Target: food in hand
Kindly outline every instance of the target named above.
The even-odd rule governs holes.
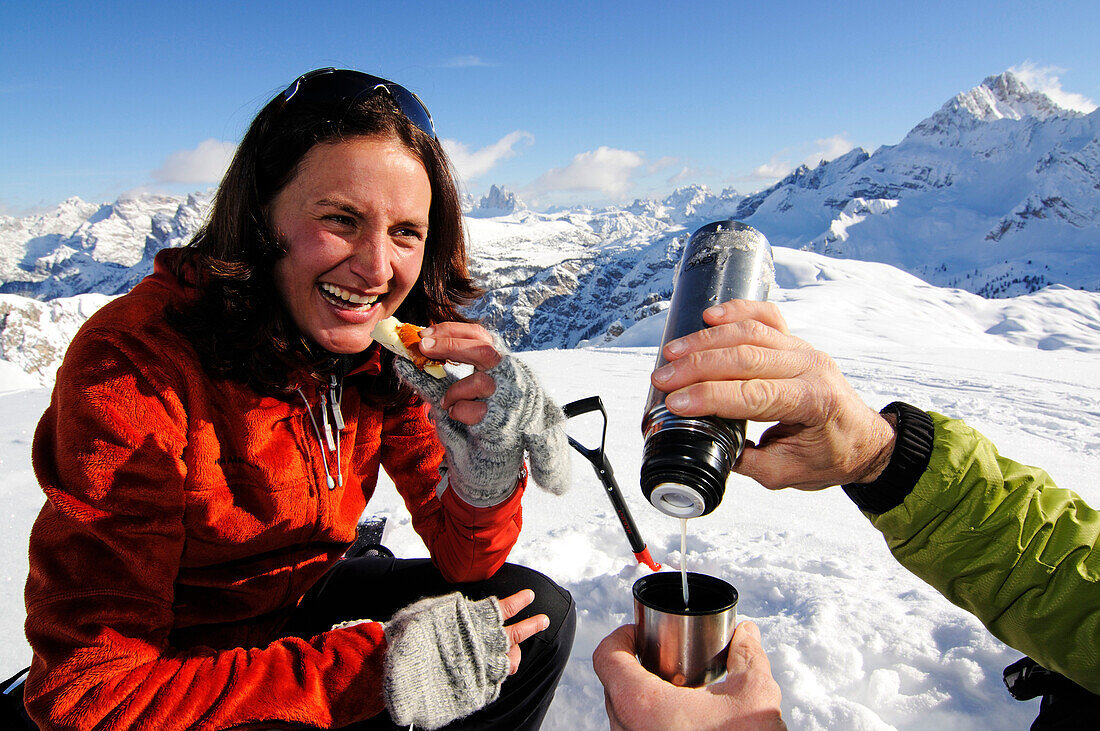
[[[430,359],[422,354],[420,350],[420,338],[419,331],[424,328],[411,324],[403,323],[396,318],[391,316],[380,321],[374,328],[371,335],[372,339],[399,356],[411,360],[416,367],[439,379],[445,378],[446,374],[442,362]]]

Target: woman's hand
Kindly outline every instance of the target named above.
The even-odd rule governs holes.
[[[508,354],[503,342],[478,325],[466,323],[441,323],[421,331],[421,352],[430,358],[472,364],[475,372],[459,380],[449,373],[441,380],[416,369],[409,360],[397,359],[393,368],[430,405],[437,432],[447,451],[448,481],[465,502],[476,507],[490,507],[506,500],[515,490],[524,474],[524,454],[529,455],[530,475],[542,489],[560,495],[570,486],[568,441],[564,429],[565,416],[523,361]]]
[[[387,645],[383,668],[386,678],[383,691],[387,709],[398,726],[415,725],[428,728],[438,728],[481,708],[498,697],[501,684],[519,665],[519,642],[540,629],[538,616],[508,627],[503,622],[528,604],[534,594],[528,590],[501,601],[494,597],[472,600],[457,592],[422,599],[396,612],[384,625]]]
[[[453,420],[469,425],[478,424],[484,417],[488,408],[485,402],[495,391],[496,385],[492,378],[484,372],[499,364],[502,356],[494,346],[493,339],[489,332],[478,324],[446,322],[425,328],[419,332],[421,337],[420,350],[426,356],[436,360],[463,363],[474,366],[474,372],[451,385],[444,395],[440,406]]]
[[[509,675],[515,674],[519,667],[521,656],[519,644],[536,633],[546,629],[549,625],[549,617],[544,614],[538,614],[510,625],[506,624],[503,628],[508,635],[511,644],[508,652],[508,656],[510,664]],[[498,601],[504,620],[509,620],[534,601],[535,595],[532,590],[526,589]]]
[[[710,327],[666,344],[662,353],[669,363],[653,373],[652,384],[668,394],[666,405],[672,412],[684,416],[716,415],[722,418],[780,422],[763,433],[758,445],[748,443],[735,469],[771,489],[790,487],[809,490],[853,482],[870,482],[885,468],[893,448],[895,432],[887,421],[864,403],[843,377],[833,359],[790,334],[786,323],[775,304],[735,299],[704,311],[704,320]]]
[[[781,691],[771,675],[770,663],[762,647],[759,629],[750,621],[738,625],[731,641],[727,663],[728,674],[724,680],[702,688],[685,688],[674,686],[644,669],[634,654],[635,628],[632,624],[619,627],[598,645],[593,655],[594,669],[605,689],[605,705],[613,731],[736,729],[743,731],[778,731],[786,729],[780,710]]]

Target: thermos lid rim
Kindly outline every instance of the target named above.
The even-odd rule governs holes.
[[[706,508],[705,501],[696,489],[679,483],[663,482],[654,487],[650,495],[650,501],[657,509],[671,516],[681,518],[693,518],[704,514]]]

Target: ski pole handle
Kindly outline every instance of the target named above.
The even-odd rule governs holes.
[[[572,437],[568,437],[570,445],[586,458],[593,466],[600,481],[625,532],[635,558],[655,571],[660,571],[661,565],[654,561],[640,534],[620,491],[611,466],[604,451],[607,417],[600,396],[593,396],[566,404],[562,409],[567,418],[598,410],[603,415],[603,432],[599,448],[593,449],[587,448]]]

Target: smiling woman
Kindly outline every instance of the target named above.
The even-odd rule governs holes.
[[[48,499],[31,535],[27,633],[35,654],[26,685],[27,710],[42,728],[222,728],[272,724],[330,728],[538,728],[569,656],[575,625],[572,598],[548,577],[505,561],[518,535],[529,452],[531,473],[541,487],[560,493],[568,483],[563,416],[524,365],[505,351],[502,342],[458,312],[477,292],[469,277],[458,195],[430,116],[418,98],[398,85],[357,72],[322,69],[300,77],[260,112],[241,143],[215,198],[210,220],[184,249],[161,251],[152,275],[93,316],[71,343],[34,443],[35,470]],[[345,556],[382,467],[391,475],[432,558]],[[460,380],[427,376],[372,341],[375,325],[393,316],[430,326],[419,345],[423,357],[472,365],[475,372]]]
[[[391,285],[361,279],[364,261],[383,270],[398,258],[398,244],[420,236],[418,271],[402,272],[401,281],[410,287],[398,296],[385,296],[386,313],[414,323],[466,322],[459,309],[480,293],[469,277],[460,202],[448,160],[434,134],[431,119],[416,96],[393,83],[364,74],[323,69],[301,76],[262,110],[245,135],[215,197],[210,220],[178,258],[168,263],[178,278],[203,277],[196,301],[177,306],[170,315],[175,326],[187,333],[213,372],[245,380],[261,392],[276,393],[288,391],[288,370],[309,362],[317,374],[331,369],[334,355],[362,351],[326,347],[311,328],[333,315],[308,300],[325,297],[325,303],[373,296]],[[387,231],[392,258],[364,248],[379,245],[378,228],[384,223],[395,228]],[[319,261],[303,261],[318,254],[337,270],[328,278]],[[344,241],[342,253],[334,241]]]
[[[287,253],[274,266],[276,288],[298,330],[327,351],[340,354],[361,353],[371,342],[370,333],[379,320],[394,314],[419,278],[427,235],[432,187],[422,164],[401,145],[386,138],[362,137],[314,146],[302,160],[297,175],[274,199],[271,209],[272,224]]]

